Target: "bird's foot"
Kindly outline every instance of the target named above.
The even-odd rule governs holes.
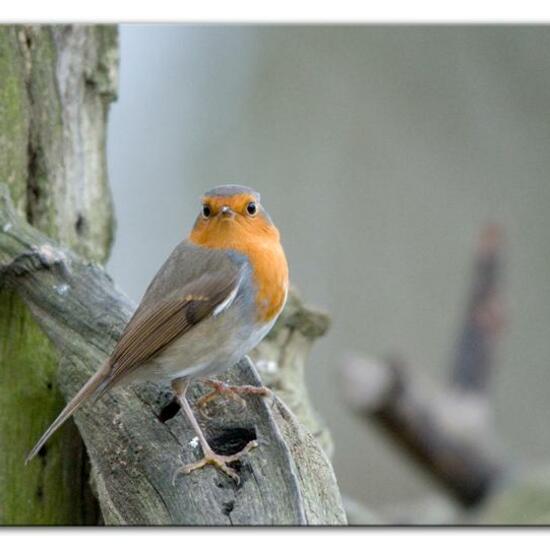
[[[231,478],[238,484],[240,480],[239,476],[235,470],[229,466],[229,464],[238,460],[245,455],[252,449],[258,446],[257,440],[252,440],[240,451],[231,455],[219,455],[210,449],[204,450],[203,448],[204,457],[197,462],[185,465],[177,469],[173,478],[173,484],[180,473],[186,475],[195,470],[200,469],[208,465],[212,465],[222,471]]]
[[[207,404],[221,395],[226,396],[236,401],[240,406],[242,411],[246,406],[246,402],[240,395],[255,395],[263,397],[273,396],[271,390],[263,385],[259,387],[250,385],[235,386],[227,384],[219,380],[201,379],[201,382],[211,387],[212,391],[202,397],[197,401],[196,405],[201,414],[208,418],[206,411]]]

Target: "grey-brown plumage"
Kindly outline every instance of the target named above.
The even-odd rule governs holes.
[[[261,199],[260,194],[256,191],[249,187],[238,185],[222,185],[214,188],[204,194],[204,197],[231,197],[237,195],[241,195],[245,194],[254,197],[255,200],[259,202]]]
[[[140,380],[170,380],[185,375],[185,371],[194,367],[194,357],[201,355],[204,344],[204,328],[195,334],[196,346],[188,338],[188,361],[178,356],[177,347],[170,353],[163,355],[166,347],[180,340],[194,327],[210,316],[207,326],[219,324],[220,336],[224,335],[228,343],[239,337],[231,327],[231,319],[236,315],[253,318],[251,312],[246,311],[250,301],[246,299],[246,288],[252,284],[248,262],[244,256],[234,253],[229,254],[218,250],[205,250],[185,241],[177,246],[148,287],[140,304],[125,329],[111,356],[98,372],[91,378],[66,406],[28,455],[27,462],[33,458],[51,435],[89,398],[98,398],[116,384]],[[230,309],[223,315],[213,316],[215,309],[227,299],[235,289],[238,289]],[[211,368],[217,371],[220,367],[219,360],[233,361],[235,353],[217,358]],[[220,342],[217,350],[226,350],[225,342]],[[136,369],[144,364],[148,365],[137,373]]]

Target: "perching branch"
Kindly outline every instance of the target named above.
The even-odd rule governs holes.
[[[352,406],[361,414],[374,421],[427,472],[465,506],[472,506],[484,499],[503,475],[504,467],[488,417],[488,405],[486,393],[492,368],[496,340],[502,326],[502,307],[497,290],[500,275],[501,249],[500,230],[495,226],[490,226],[482,234],[477,254],[474,281],[466,317],[453,368],[451,387],[428,394],[413,375],[401,362],[373,362],[356,358],[347,362],[343,369],[347,396]]]
[[[165,524],[210,525],[247,524],[343,524],[345,518],[331,465],[312,437],[298,423],[290,411],[277,399],[271,404],[252,398],[247,400],[248,406],[242,414],[233,410],[230,403],[220,403],[215,419],[203,419],[203,426],[215,450],[227,454],[241,448],[253,437],[261,443],[240,465],[240,486],[212,467],[172,481],[172,474],[178,466],[198,459],[200,450],[194,447],[194,433],[181,414],[171,417],[166,408],[172,397],[168,389],[149,385],[113,391],[94,404],[85,405],[75,418],[91,460],[95,485],[105,524]],[[65,397],[71,397],[108,356],[134,307],[115,287],[104,271],[96,264],[83,261],[67,249],[61,248],[20,218],[13,209],[6,188],[0,185],[0,285],[8,285],[17,291],[62,355],[59,379]],[[252,363],[244,359],[223,378],[234,384],[260,384]],[[192,401],[200,395],[201,389],[195,385],[191,394]]]

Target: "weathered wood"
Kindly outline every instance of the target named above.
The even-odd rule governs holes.
[[[301,428],[292,414],[277,401],[273,404],[250,397],[245,412],[238,416],[231,403],[219,402],[215,420],[203,419],[203,425],[215,449],[230,453],[254,436],[261,443],[240,465],[241,485],[237,485],[221,472],[209,467],[188,476],[179,476],[172,485],[172,474],[179,465],[198,459],[199,450],[193,448],[194,433],[181,414],[163,422],[158,418],[172,397],[167,389],[150,385],[114,391],[95,403],[86,405],[76,416],[76,422],[85,442],[94,471],[95,484],[105,522],[109,524],[182,524],[194,525],[267,524],[343,524],[345,518],[334,476],[329,461],[311,436]],[[133,310],[133,305],[115,289],[105,272],[94,263],[80,261],[70,250],[63,249],[17,217],[10,207],[6,189],[1,187],[0,198],[0,282],[15,288],[63,356],[60,374],[64,395],[71,396],[106,358]],[[228,372],[226,379],[235,384],[260,384],[252,365],[245,360]],[[196,399],[200,388],[194,386],[191,400]]]
[[[264,340],[252,351],[250,355],[258,370],[264,384],[274,390],[297,417],[302,425],[313,434],[329,458],[332,457],[334,446],[329,430],[314,408],[309,395],[305,375],[306,364],[312,345],[316,339],[325,334],[329,327],[329,318],[327,314],[304,305],[295,289],[291,288],[285,308],[273,328]]]
[[[107,257],[113,228],[111,202],[107,183],[105,149],[107,109],[116,88],[117,51],[115,27],[95,26],[10,26],[0,26],[0,180],[8,184],[18,211],[41,230],[78,250],[87,257],[101,260]],[[98,509],[88,489],[86,460],[74,424],[50,445],[48,462],[40,459],[25,469],[19,460],[22,454],[44,429],[48,421],[64,403],[57,384],[57,353],[16,294],[4,288],[0,294],[0,473],[0,524],[76,524],[96,522]]]

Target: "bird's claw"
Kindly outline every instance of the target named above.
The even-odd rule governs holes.
[[[252,449],[258,446],[257,440],[252,440],[240,451],[232,455],[221,455],[217,454],[212,451],[207,451],[202,459],[196,462],[182,466],[175,471],[172,481],[174,485],[177,477],[180,474],[188,475],[195,470],[201,469],[208,465],[212,465],[220,470],[233,479],[238,485],[240,481],[239,476],[235,470],[227,465],[238,460]]]
[[[240,386],[233,386],[217,380],[203,379],[203,383],[213,388],[211,392],[201,397],[196,404],[197,408],[202,415],[207,418],[211,418],[206,411],[207,404],[216,398],[221,395],[225,395],[237,402],[240,406],[240,413],[246,408],[246,401],[240,396],[244,394],[256,395],[264,397],[273,395],[271,391],[267,388],[262,386],[260,387],[248,385]]]

